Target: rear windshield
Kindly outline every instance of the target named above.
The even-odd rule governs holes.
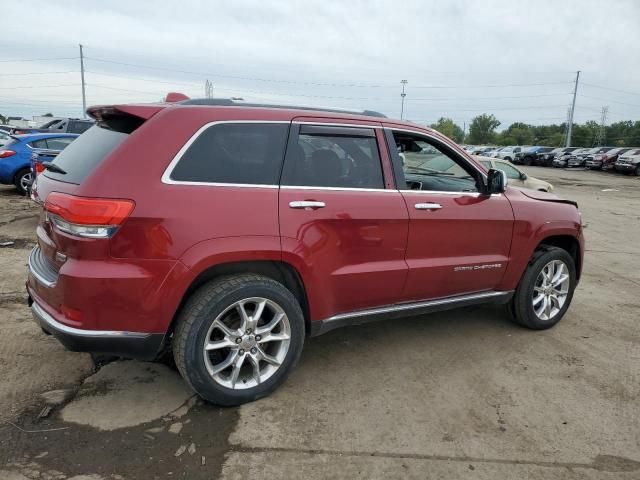
[[[93,126],[88,130],[76,139],[57,156],[55,164],[64,170],[67,174],[56,173],[48,170],[44,173],[47,177],[69,183],[80,184],[99,164],[102,160],[128,137],[128,134],[114,131],[98,126]]]

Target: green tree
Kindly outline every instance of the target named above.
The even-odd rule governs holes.
[[[534,138],[534,131],[532,126],[519,122],[517,122],[512,124],[504,131],[500,135],[501,139],[500,143],[507,145],[529,145],[533,144]]]
[[[441,117],[438,121],[430,126],[432,128],[458,143],[463,142],[464,138],[464,133],[462,129],[453,120],[449,118]]]
[[[53,114],[51,113],[46,113],[42,116],[45,117],[53,117]]]
[[[472,144],[482,144],[491,143],[496,140],[496,128],[500,125],[500,121],[492,114],[482,114],[473,118],[470,124],[468,142]]]
[[[0,123],[2,124],[6,124],[7,122],[7,117],[3,116],[5,115],[0,114]]]

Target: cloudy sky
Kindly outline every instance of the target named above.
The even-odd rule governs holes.
[[[640,0],[514,1],[485,0],[411,1],[252,0],[232,1],[181,0],[166,3],[148,0],[76,1],[57,2],[32,0],[1,3],[2,33],[0,44],[0,114],[29,116],[49,112],[59,115],[80,116],[82,112],[78,43],[84,44],[87,104],[158,101],[169,91],[181,91],[192,97],[203,97],[206,78],[214,84],[214,97],[240,97],[252,101],[378,110],[392,117],[400,117],[402,78],[407,80],[404,118],[428,124],[445,115],[461,125],[482,112],[493,113],[505,127],[516,120],[534,124],[559,123],[565,120],[577,69],[581,71],[575,121],[598,120],[602,106],[609,105],[609,122],[628,119],[640,120]]]

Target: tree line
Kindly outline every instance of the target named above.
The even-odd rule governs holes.
[[[462,128],[451,119],[443,117],[429,127],[436,130],[459,143],[463,143],[475,145],[491,144],[500,145],[531,145],[564,146],[566,139],[566,123],[546,125],[532,125],[520,122],[513,123],[499,133],[497,129],[502,123],[492,114],[482,114],[473,118],[469,126],[469,131],[465,134]],[[601,144],[608,146],[640,146],[640,121],[628,121],[615,122],[605,127],[604,136]],[[583,124],[573,124],[571,145],[578,147],[589,147],[594,146],[600,127],[596,121],[589,121]]]

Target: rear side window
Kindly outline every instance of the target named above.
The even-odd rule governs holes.
[[[46,139],[40,139],[42,140],[38,140],[30,142],[29,145],[34,148],[43,149],[47,149],[47,143]]]
[[[384,189],[384,182],[377,143],[373,129],[343,127],[335,128],[336,134],[331,132],[331,127],[307,127],[308,132],[301,130],[296,143],[291,144],[291,150],[287,157],[287,167],[283,176],[282,184],[292,186],[332,187],[343,188],[369,188]]]
[[[71,121],[69,124],[67,131],[69,133],[76,133],[80,134],[85,132],[87,130],[93,126],[93,123],[88,121],[84,122],[80,121]]]
[[[271,185],[278,184],[289,127],[289,123],[221,123],[209,127],[197,137],[184,153],[170,174],[170,179],[174,181],[193,182]]]
[[[97,167],[104,158],[123,142],[128,138],[128,134],[118,132],[95,125],[68,145],[57,157],[55,164],[64,170],[67,174],[56,173],[48,170],[43,174],[50,178],[65,182],[79,184]]]
[[[57,138],[48,138],[46,141],[48,149],[60,151],[65,149],[75,138],[73,137],[61,137]]]

